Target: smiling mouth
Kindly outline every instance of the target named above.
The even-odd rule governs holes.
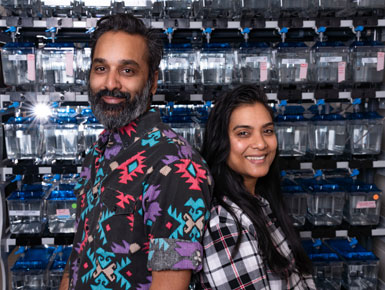
[[[264,155],[262,156],[247,156],[246,159],[251,160],[263,160],[267,157]]]

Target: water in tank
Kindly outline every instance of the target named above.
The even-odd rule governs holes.
[[[272,67],[272,53],[271,49],[268,44],[264,43],[243,43],[240,47],[238,53],[238,69],[241,83],[255,84],[259,84],[268,83],[271,78],[270,74]]]
[[[318,114],[312,117],[309,126],[309,134],[308,138],[309,150],[312,153],[316,155],[342,155],[345,150],[347,140],[346,119],[339,114],[333,114]]]
[[[57,247],[54,251],[54,255],[55,255],[51,265],[48,271],[48,287],[50,287],[50,290],[59,290],[60,285],[61,281],[64,271],[66,265],[71,253],[72,249],[72,247],[68,246],[65,247],[61,246],[57,246]]]
[[[308,191],[308,197],[307,204],[308,208],[307,219],[314,225],[325,225],[330,226],[335,225],[339,225],[342,223],[344,202],[345,202],[345,192],[343,188],[339,185],[334,183],[328,183],[324,181],[317,181],[311,180],[309,181],[301,181],[301,185]]]
[[[317,42],[313,47],[311,52],[312,58],[312,63],[313,67],[312,74],[313,74],[312,79],[315,83],[319,84],[326,83],[341,83],[346,82],[349,78],[348,72],[350,71],[348,67],[349,63],[348,55],[349,57],[349,48],[341,42]]]
[[[50,233],[74,233],[75,229],[76,207],[76,198],[74,194],[73,190],[52,190],[46,200],[47,212],[48,226]]]
[[[212,85],[231,84],[233,79],[233,75],[235,63],[235,56],[233,51],[228,43],[214,43],[210,44],[205,44],[202,50],[198,54],[199,65],[200,71],[201,81],[203,84]]]
[[[383,0],[353,0],[354,4],[355,2],[358,8],[385,8],[385,4]]]
[[[281,114],[277,115],[275,125],[279,151],[280,156],[303,156],[307,153],[308,137],[308,123],[307,119],[303,116],[303,108],[299,107],[302,108],[302,112],[299,111],[297,114]]]
[[[234,15],[235,11],[235,7],[236,1],[228,0],[199,0],[199,9],[198,16],[199,16],[205,19],[207,18],[224,17],[230,17],[230,18]]]
[[[192,5],[194,1],[190,0],[159,0],[156,2],[160,2],[162,8],[165,16],[167,17],[174,18],[187,18],[192,15],[191,14],[192,10]]]
[[[43,131],[41,125],[35,118],[31,117],[11,117],[4,126],[4,130],[6,150],[8,158],[12,160],[23,159],[33,159],[37,161],[41,159],[43,150]]]
[[[2,48],[1,56],[2,64],[2,68],[4,79],[4,84],[11,86],[16,86],[28,84],[32,84],[36,81],[35,60],[35,46],[31,43],[15,43],[14,42],[5,44]]]
[[[161,70],[162,78],[164,84],[173,85],[190,84],[195,83],[195,76],[197,69],[198,64],[197,59],[197,55],[192,48],[191,44],[169,44],[165,46],[163,60],[164,58],[164,63]]]
[[[385,45],[380,42],[356,41],[351,44],[350,48],[351,50],[352,78],[355,83],[382,83],[384,80],[384,65]]]
[[[283,198],[287,209],[290,216],[292,217],[294,226],[302,226],[305,224],[307,209],[307,192],[300,186],[294,183],[282,182],[282,188]]]
[[[76,50],[76,60],[77,64],[75,76],[75,80],[76,84],[80,85],[80,87],[84,89],[87,88],[88,77],[91,64],[91,48],[87,46]]]
[[[377,289],[377,285],[379,269],[379,259],[372,253],[356,242],[358,241],[354,238],[350,240],[344,239],[335,239],[325,240],[325,243],[335,251],[342,259],[344,263],[344,272],[342,282],[342,286],[346,289]]]
[[[308,47],[302,42],[290,43],[283,42],[277,45],[276,64],[278,72],[278,82],[281,84],[287,84],[306,83],[308,80],[308,75],[310,59],[310,51]]]
[[[49,264],[51,257],[54,251],[54,247],[40,246],[35,247],[26,249],[19,250],[15,253],[21,253],[20,255],[11,269],[12,283],[12,289],[25,290],[44,290],[48,289],[47,277],[46,276],[47,272],[47,268]]]
[[[281,15],[284,16],[290,15],[291,16],[314,16],[316,15],[316,11],[317,5],[318,0],[280,0],[280,5]]]
[[[48,123],[44,124],[45,152],[45,159],[48,161],[52,161],[56,159],[63,160],[76,160],[78,157],[79,151],[78,153],[79,135],[78,137],[79,129],[78,120],[74,115],[75,113],[73,109],[69,110],[70,111],[65,110],[55,116],[50,118]]]
[[[41,233],[44,228],[43,216],[44,212],[44,205],[43,198],[45,193],[42,191],[15,191],[7,198],[8,214],[9,215],[10,231],[11,233],[20,234],[22,233],[35,234]]]
[[[55,87],[57,86],[62,87],[65,85],[68,87],[72,87],[75,82],[76,61],[75,51],[76,53],[73,43],[47,43],[44,47],[37,50],[37,64],[38,80],[41,85],[51,87]]]
[[[111,13],[111,6],[113,5],[114,1],[115,0],[80,0],[81,4],[83,5],[84,9],[88,15],[90,15],[94,17],[101,17],[110,13]]]
[[[341,289],[343,269],[343,263],[341,258],[333,251],[319,240],[302,240],[302,244],[308,256],[312,262],[313,266],[313,275],[317,289],[320,290],[339,290]]]

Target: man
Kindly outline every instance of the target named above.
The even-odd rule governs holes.
[[[208,209],[211,193],[211,180],[205,163],[186,141],[161,122],[159,111],[150,108],[150,99],[157,89],[158,69],[162,54],[162,45],[152,30],[148,30],[141,21],[130,15],[121,14],[101,18],[93,35],[92,60],[89,83],[89,98],[93,112],[106,129],[86,155],[79,182],[75,189],[77,197],[77,229],[74,240],[72,253],[68,263],[69,273],[63,277],[61,289],[153,289],[160,290],[187,289],[192,273],[201,270],[202,247],[200,243],[208,214]]]

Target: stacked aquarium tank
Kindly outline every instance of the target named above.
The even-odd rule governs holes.
[[[383,130],[383,122],[384,118],[376,112],[356,112],[348,115],[347,132],[348,130],[349,141],[350,147],[349,147],[351,154],[356,155],[378,155],[381,151],[381,145]]]
[[[79,130],[78,120],[76,117],[76,113],[73,109],[67,110],[65,109],[49,119],[49,122],[44,125],[45,151],[45,156],[46,160],[50,162],[54,160],[76,160],[78,157],[79,134]]]
[[[7,199],[8,212],[10,225],[10,232],[16,234],[36,234],[41,233],[44,229],[44,223],[43,219],[44,213],[44,199],[45,193],[41,190],[37,191],[27,190],[20,191],[13,191]]]
[[[352,80],[356,83],[382,83],[384,79],[384,62],[385,46],[382,42],[374,41],[371,42],[367,41],[355,41],[350,45],[351,53],[352,75]]]
[[[282,42],[277,45],[276,62],[276,68],[278,72],[278,82],[285,85],[292,84],[299,84],[308,82],[309,69],[310,57],[310,50],[304,43],[300,42],[290,43],[292,42]]]
[[[213,43],[211,44],[205,44],[203,49],[198,53],[201,81],[203,84],[212,85],[216,85],[231,84],[233,80],[233,74],[235,63],[235,56],[233,51],[228,43]]]
[[[307,201],[308,195],[306,191],[300,186],[289,180],[285,179],[282,183],[282,191],[284,202],[288,211],[288,214],[292,217],[294,226],[302,226],[305,224],[307,212]]]
[[[341,42],[317,42],[312,49],[312,54],[313,76],[312,78],[315,83],[320,84],[326,84],[341,83],[346,82],[349,78],[348,74],[349,70],[348,66],[349,64],[349,48]]]
[[[46,200],[48,226],[50,233],[74,233],[75,229],[76,202],[76,198],[74,194],[73,190],[52,190]]]
[[[271,80],[272,58],[272,53],[271,49],[268,44],[264,43],[243,43],[240,47],[238,53],[238,69],[240,77],[240,82],[244,84],[262,84],[267,83]]]
[[[43,133],[40,122],[36,119],[32,117],[11,117],[4,126],[4,130],[6,149],[7,154],[8,158],[12,160],[25,159],[31,159],[37,161],[41,159],[43,150]]]
[[[311,121],[309,127],[309,151],[316,155],[342,155],[345,151],[347,135],[346,124],[346,119],[342,115],[333,113],[331,114],[317,114],[311,118]]]
[[[169,44],[165,46],[164,52],[162,68],[161,73],[161,79],[163,80],[163,84],[172,85],[182,85],[195,83],[195,80],[198,62],[197,61],[197,55],[192,48],[191,44]]]
[[[303,156],[307,153],[308,137],[308,123],[307,119],[303,116],[304,108],[299,106],[287,107],[283,113],[277,115],[275,124],[276,128],[276,136],[277,134],[279,152],[280,156]]]
[[[345,202],[345,191],[338,183],[328,183],[323,180],[319,181],[319,180],[310,179],[308,180],[300,180],[301,185],[307,190],[308,194],[307,204],[308,208],[307,215],[307,219],[314,225],[327,225],[325,226],[339,225],[342,223],[343,215],[343,210]]]
[[[33,87],[36,80],[35,61],[35,48],[33,43],[21,43],[14,42],[10,43],[6,43],[2,48],[1,54],[3,77],[4,75],[4,84],[11,86],[18,86],[29,85]]]
[[[17,253],[21,253],[21,254],[11,269],[12,279],[12,289],[25,290],[47,290],[49,289],[46,276],[47,270],[48,265],[55,248],[53,247],[47,247],[42,246],[30,248],[26,250],[22,247]]]
[[[319,240],[302,240],[302,244],[313,265],[313,275],[317,289],[320,290],[341,290],[343,267],[343,263],[340,257],[333,251]]]
[[[356,239],[349,240],[343,239],[331,239],[324,242],[334,251],[339,255],[343,262],[344,271],[343,272],[342,286],[346,289],[377,289],[377,284],[379,268],[379,259],[374,254],[358,244]]]

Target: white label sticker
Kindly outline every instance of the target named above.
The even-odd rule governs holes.
[[[27,67],[27,79],[31,81],[35,81],[36,77],[35,70],[35,55],[33,54],[28,54]]]
[[[66,55],[66,75],[72,77],[74,74],[73,64],[74,58],[74,54],[71,52],[67,52]]]
[[[357,201],[356,207],[357,209],[372,208],[376,208],[376,201],[359,201],[358,203]]]
[[[267,60],[267,57],[265,56],[255,56],[253,57],[246,57],[245,61],[247,62],[245,63],[253,63],[258,62],[256,63],[265,62],[266,64]]]
[[[169,65],[173,66],[177,65],[185,67],[189,66],[188,65],[188,61],[184,58],[172,57],[168,59]]]
[[[124,1],[125,5],[125,6],[134,7],[146,7],[147,5],[147,0],[126,0]]]
[[[345,81],[346,69],[346,62],[339,62],[338,65],[338,83]]]
[[[288,65],[292,64],[297,65],[303,64],[307,64],[306,59],[282,59],[282,64],[290,64]]]
[[[307,78],[308,64],[306,63],[302,63],[300,66],[300,79],[305,79]]]
[[[216,58],[208,58],[208,63],[210,63],[210,62],[224,65],[225,63],[225,58],[218,57]]]
[[[23,54],[15,54],[13,55],[9,55],[9,57],[8,57],[10,61],[26,61],[27,59],[27,55]]]
[[[385,70],[384,69],[384,57],[385,53],[383,52],[378,52],[377,57],[378,61],[377,59],[377,71]]]
[[[260,81],[263,82],[267,80],[267,63],[265,62],[261,62],[260,67]]]
[[[325,63],[340,62],[342,61],[342,57],[340,56],[335,56],[333,57],[321,57],[320,60],[321,63]]]
[[[377,58],[375,57],[371,58],[363,58],[362,61],[363,64],[370,64],[377,63]]]
[[[9,216],[40,216],[40,214],[41,212],[37,210],[33,211],[31,210],[25,211],[27,210],[10,210],[9,212]]]

